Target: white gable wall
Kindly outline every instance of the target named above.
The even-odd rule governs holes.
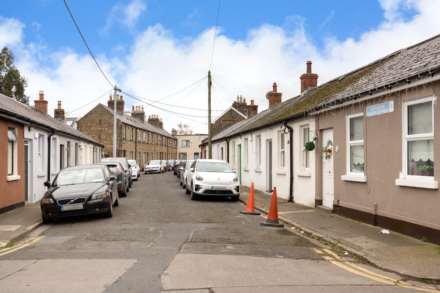
[[[278,196],[285,199],[289,199],[290,167],[290,147],[289,134],[285,133],[284,137],[285,141],[285,146],[284,153],[285,159],[284,168],[280,162],[281,155],[280,148],[280,133],[282,130],[282,123],[274,126],[269,127],[239,136],[234,137],[229,140],[229,162],[239,177],[241,172],[241,184],[249,187],[252,181],[257,189],[263,191],[267,191],[268,187],[268,172],[267,141],[272,140],[272,186],[277,188]],[[294,147],[293,151],[294,161],[294,182],[293,193],[295,202],[301,204],[314,207],[316,190],[315,185],[316,181],[315,170],[315,151],[308,152],[308,164],[309,168],[303,168],[303,145],[301,135],[303,131],[303,127],[308,127],[311,141],[315,136],[315,119],[312,118],[288,123],[293,129],[293,141]],[[220,159],[218,150],[223,146],[226,153],[226,141],[213,142],[213,158]],[[261,162],[258,164],[258,136],[261,140]],[[247,159],[247,167],[246,164],[246,153],[245,149],[246,139],[248,144]],[[241,154],[239,152],[239,145],[241,145]],[[239,163],[241,155],[241,168]]]

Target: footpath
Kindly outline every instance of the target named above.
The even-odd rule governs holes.
[[[34,204],[27,204],[23,207],[20,207],[4,213],[0,214],[0,249],[4,248],[14,243],[14,242],[33,230],[41,224],[41,215],[39,203]]]
[[[330,211],[319,208],[311,208],[288,202],[282,199],[278,199],[278,205],[279,219],[287,224],[291,225],[298,233],[302,233],[321,242],[337,247],[353,255],[359,256],[376,266],[382,269],[398,273],[403,276],[427,280],[440,281],[440,246],[422,241],[393,231],[385,231],[381,228],[363,223],[334,214]],[[262,212],[267,213],[270,205],[270,195],[255,189],[255,207]],[[248,189],[243,186],[240,200],[246,203],[248,196]]]

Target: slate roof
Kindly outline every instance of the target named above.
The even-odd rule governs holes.
[[[104,146],[87,135],[74,128],[73,128],[62,122],[57,120],[50,116],[46,114],[40,112],[36,110],[32,107],[26,104],[21,103],[14,99],[4,95],[0,93],[0,112],[16,117],[21,120],[31,123],[38,124],[54,130],[57,132],[69,135],[78,138],[78,139],[92,143],[96,145]]]
[[[405,83],[414,78],[424,78],[440,72],[440,35],[439,35],[407,48],[402,49],[360,68],[325,83],[298,96],[286,100],[272,109],[264,111],[249,119],[237,123],[222,131],[213,137],[213,141],[223,139],[285,121],[305,116],[313,110],[322,109],[334,104],[343,102],[350,98],[364,96],[374,92],[379,92],[394,84]]]
[[[159,128],[147,122],[143,123],[136,119],[130,116],[126,115],[117,114],[117,119],[124,123],[132,126],[138,128],[151,132],[165,136],[170,138],[174,138],[172,135],[165,130],[161,128]],[[113,110],[110,108],[100,103],[99,106],[101,106],[108,111],[113,115]]]

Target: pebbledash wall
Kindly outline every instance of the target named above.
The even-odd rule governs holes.
[[[318,117],[319,130],[333,129],[334,135],[334,185],[335,195],[334,208],[336,212],[371,223],[435,241],[440,243],[440,192],[438,188],[440,168],[438,162],[440,155],[440,129],[438,125],[440,110],[438,98],[440,94],[440,81],[435,83],[416,87],[380,97],[331,111],[320,113]],[[428,129],[432,127],[432,134],[421,135],[420,139],[432,141],[432,156],[427,149],[418,149],[418,153],[414,153],[416,160],[432,157],[434,162],[433,176],[408,176],[406,162],[409,155],[405,155],[408,114],[407,106],[423,102],[427,106],[431,103],[433,112],[419,113],[414,112],[413,116],[418,128]],[[354,115],[364,118],[362,123],[364,154],[364,174],[360,173],[350,175],[347,169],[349,157],[347,140],[349,128],[348,118]],[[393,106],[383,113],[367,114],[367,107],[391,102]],[[321,171],[318,171],[318,198],[322,198],[322,188]],[[321,158],[316,166],[320,166]],[[429,175],[429,172],[420,174]]]

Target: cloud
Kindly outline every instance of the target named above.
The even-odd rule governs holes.
[[[116,24],[121,24],[129,29],[133,29],[142,13],[144,13],[147,7],[144,0],[131,0],[131,2],[126,5],[121,4],[123,3],[118,3],[113,6],[107,18],[106,23],[102,31],[107,32]]]
[[[312,60],[315,73],[319,73],[319,84],[380,58],[394,51],[426,39],[438,33],[440,19],[437,14],[438,0],[400,1],[380,0],[385,13],[383,22],[354,38],[339,39],[335,38],[326,39],[324,47],[317,47],[308,36],[300,17],[286,18],[287,25],[282,27],[266,24],[253,28],[244,39],[234,39],[213,28],[208,28],[196,36],[181,38],[175,37],[171,31],[159,24],[147,28],[142,32],[136,35],[133,42],[119,59],[112,59],[108,56],[99,56],[100,64],[118,81],[118,85],[128,91],[146,98],[156,100],[185,87],[207,74],[212,47],[213,34],[217,32],[217,37],[213,68],[213,108],[217,110],[227,109],[238,94],[256,101],[260,110],[267,108],[265,94],[271,87],[272,82],[277,81],[285,99],[299,94],[299,76],[305,71],[305,60]],[[6,35],[14,44],[19,67],[28,80],[27,94],[34,97],[41,88],[45,90],[51,106],[55,106],[58,99],[63,99],[67,112],[87,103],[109,88],[96,69],[91,59],[86,55],[81,55],[71,50],[58,51],[39,55],[41,49],[26,42],[22,36],[23,25],[18,22],[20,29],[15,31],[14,36]],[[206,79],[185,90],[167,98],[162,102],[187,107],[207,108],[207,83]],[[191,125],[196,132],[206,132],[206,119],[194,117],[190,120],[144,105],[148,114],[158,114],[164,119],[165,127],[169,130],[180,122]],[[205,116],[206,112],[175,108],[164,105],[158,105],[166,109],[197,116]],[[391,15],[402,15],[410,7],[414,12],[410,19]],[[140,103],[126,97],[126,107]],[[91,109],[91,105],[73,114],[80,115]],[[5,19],[1,19],[0,28],[5,25]],[[3,32],[0,36],[0,43],[5,36]],[[216,117],[221,112],[213,112]]]
[[[24,24],[19,21],[15,19],[9,18],[5,18],[0,16],[0,47],[16,45],[22,41],[22,33],[24,28]]]

